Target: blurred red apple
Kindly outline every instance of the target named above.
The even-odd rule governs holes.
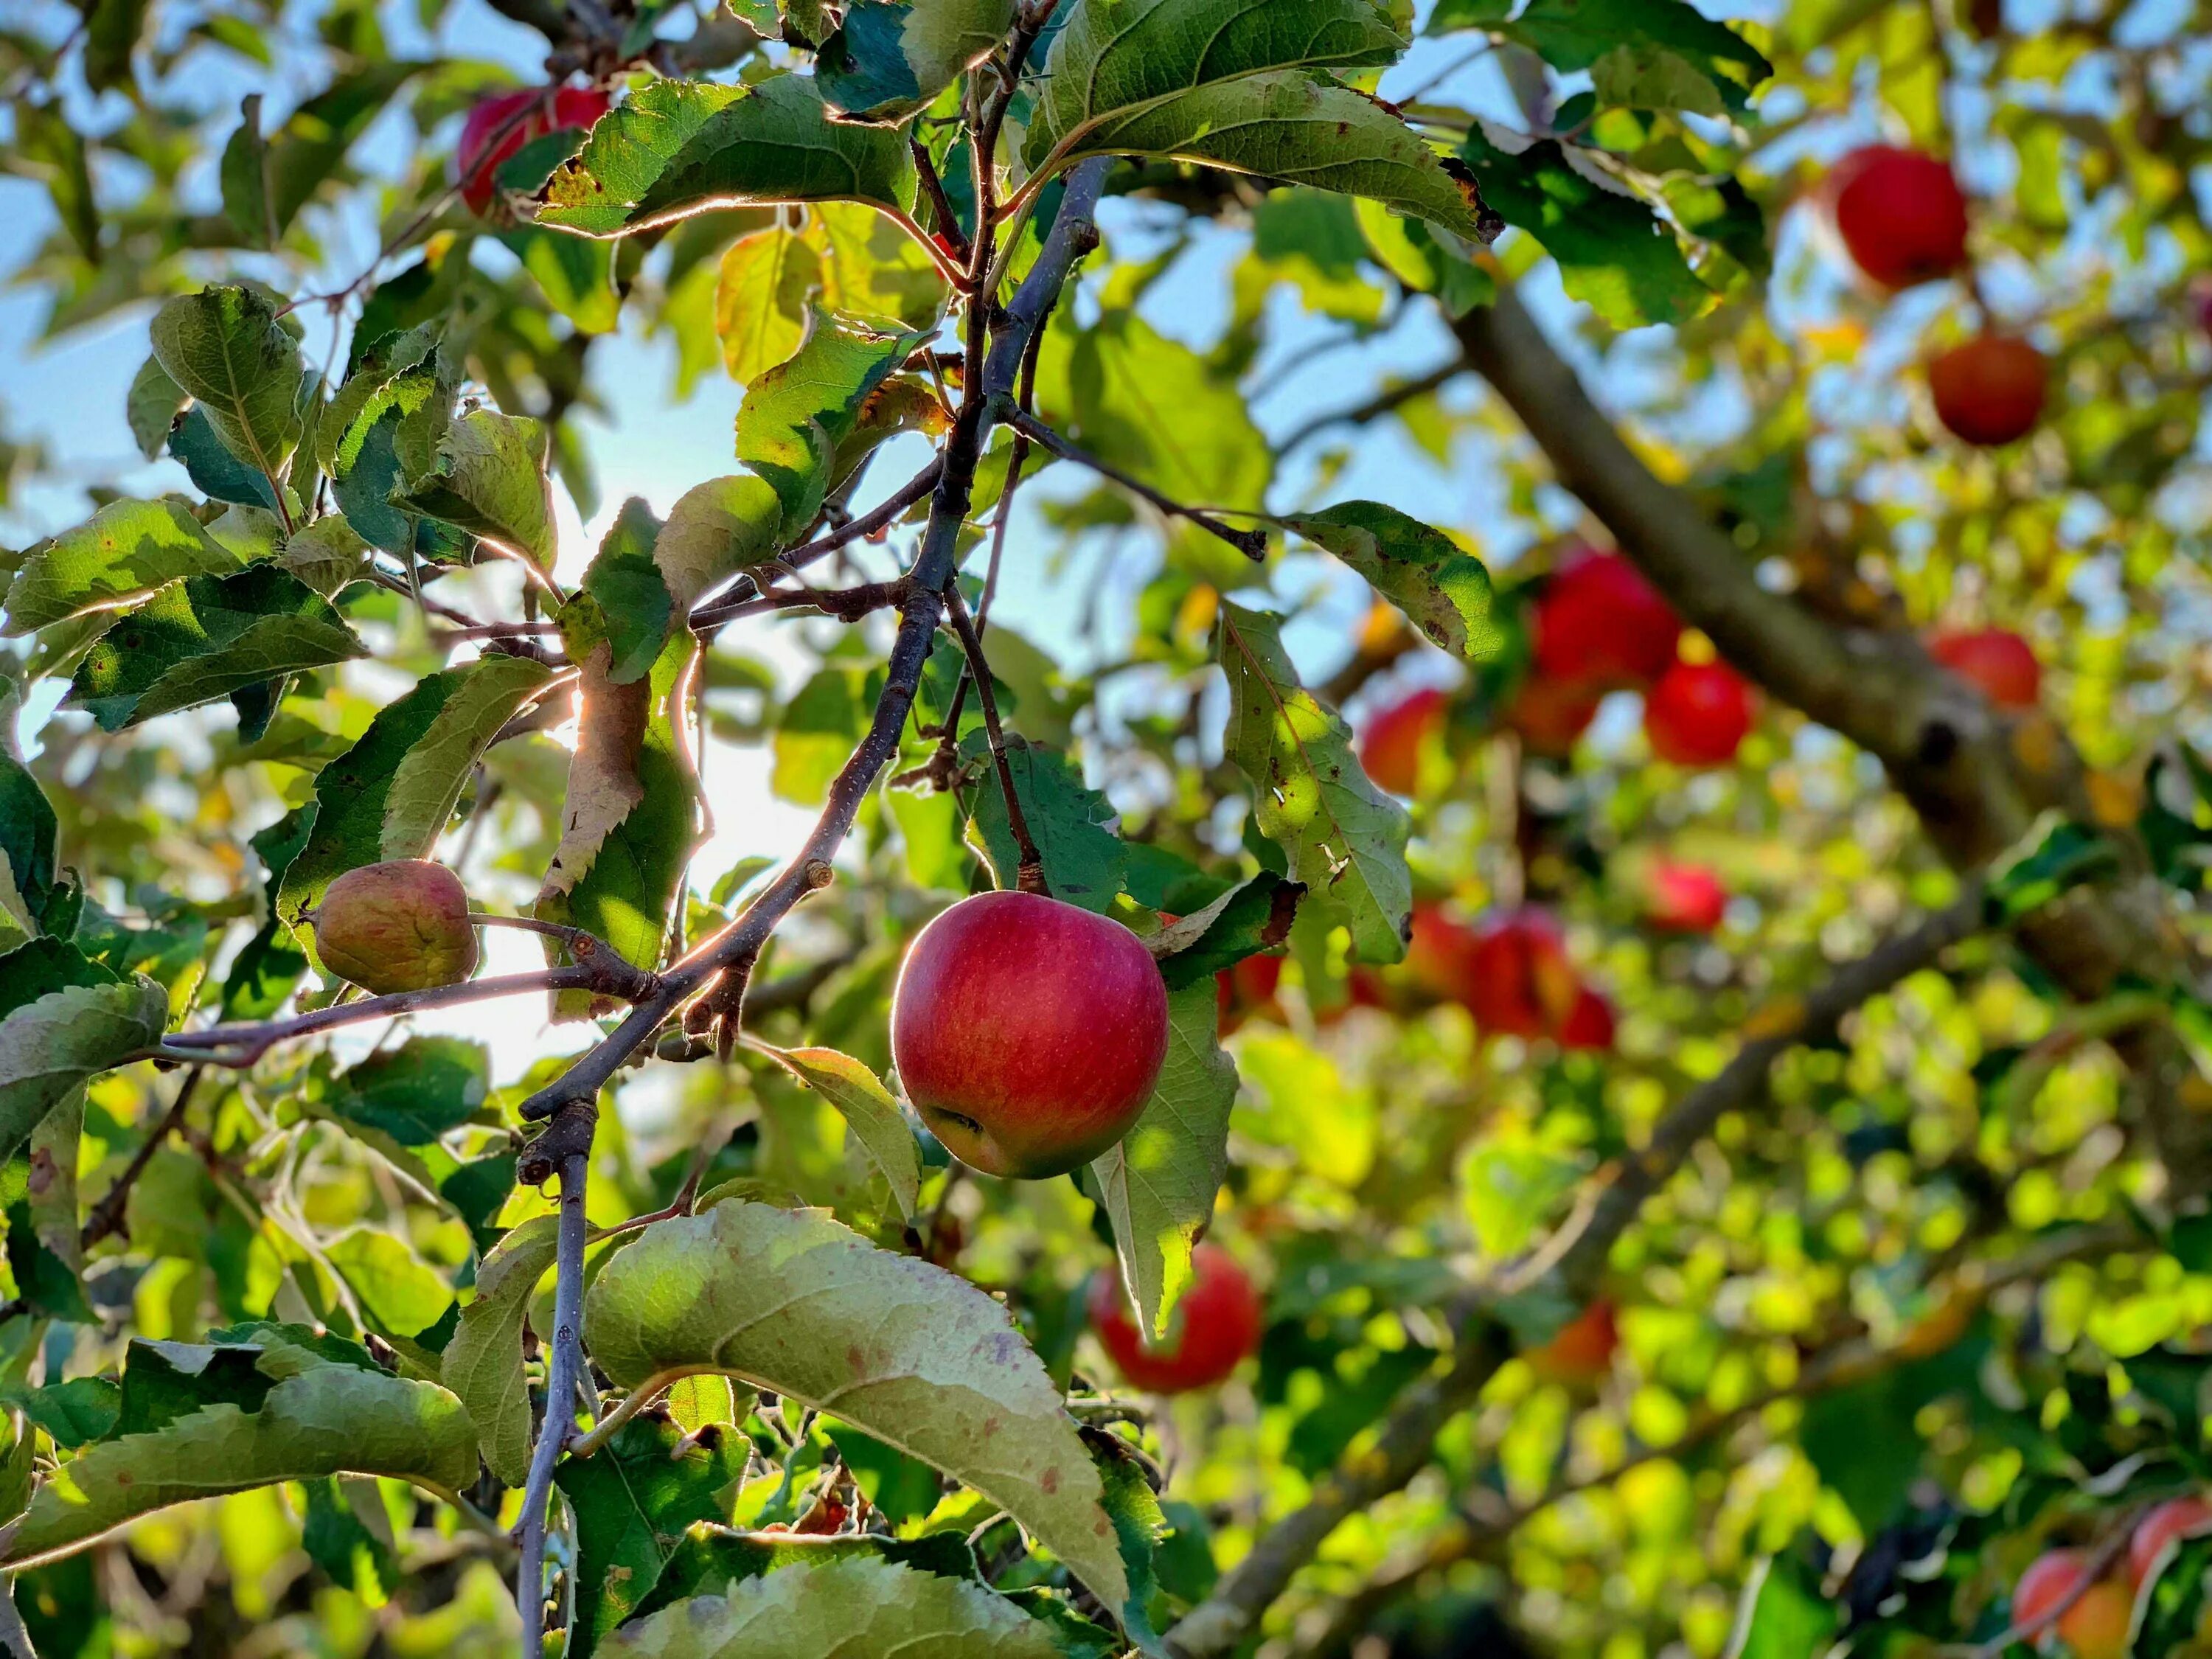
[[[1951,274],[1965,263],[1968,225],[1966,200],[1948,163],[1921,152],[1880,144],[1863,147],[1845,155],[1824,180],[1821,194],[1829,217],[1852,261],[1873,282],[1894,290]]]
[[[1661,758],[1685,766],[1710,767],[1731,761],[1753,722],[1750,688],[1741,678],[1721,663],[1692,664],[1677,661],[1647,693],[1644,726],[1654,752]]]
[[[2077,1547],[2050,1550],[2037,1559],[2020,1577],[2010,1600],[2013,1624],[2024,1626],[2040,1620],[2072,1592],[2085,1573],[2088,1553]]]
[[[1929,636],[1928,650],[1939,663],[1980,689],[1991,702],[2001,708],[2031,708],[2039,702],[2040,665],[2031,647],[2017,634],[2000,628],[1970,630],[1942,630]]]
[[[1556,1036],[1562,1048],[1572,1051],[1607,1052],[1613,1047],[1617,1020],[1608,999],[1586,985],[1579,990],[1569,1013],[1559,1027]]]
[[[1532,611],[1535,671],[1547,679],[1578,684],[1586,695],[1613,685],[1645,684],[1661,674],[1674,659],[1680,623],[1665,600],[1625,557],[1585,547],[1565,558],[1542,587]]]
[[[1578,1009],[1584,990],[1568,957],[1561,929],[1548,912],[1529,906],[1487,920],[1477,931],[1467,954],[1462,998],[1485,1035],[1559,1036]]]
[[[1178,1393],[1212,1386],[1225,1379],[1258,1345],[1262,1326],[1262,1306],[1249,1276],[1225,1249],[1201,1242],[1193,1252],[1194,1279],[1172,1313],[1169,1336],[1156,1346],[1145,1340],[1116,1272],[1104,1272],[1093,1278],[1089,1295],[1090,1321],[1122,1377],[1138,1388],[1154,1393]]]
[[[2016,337],[1984,333],[1939,354],[1929,362],[1927,371],[1937,416],[1947,429],[1964,441],[1980,447],[1999,447],[2018,440],[2034,428],[2044,409],[2049,368],[2040,350]]]
[[[1526,1352],[1523,1357],[1538,1376],[1548,1381],[1586,1385],[1595,1382],[1608,1373],[1619,1341],[1615,1306],[1610,1300],[1601,1297],[1594,1300],[1547,1342]]]
[[[2154,1507],[2137,1525],[2130,1541],[2128,1562],[2130,1581],[2139,1587],[2149,1576],[2166,1547],[2177,1540],[2212,1531],[2212,1505],[2200,1497],[2190,1496],[2168,1500]]]
[[[1218,1030],[1224,1036],[1237,1029],[1246,1018],[1266,1013],[1280,1013],[1274,1001],[1281,975],[1283,958],[1271,955],[1258,955],[1244,958],[1217,974]]]
[[[1662,859],[1651,864],[1646,880],[1647,892],[1645,919],[1650,926],[1668,932],[1708,933],[1718,927],[1723,917],[1729,896],[1718,876],[1706,866]]]
[[[1402,967],[1416,988],[1433,997],[1455,1001],[1465,1000],[1473,969],[1476,936],[1474,928],[1437,904],[1419,901],[1412,908],[1410,936]]]
[[[891,1045],[900,1079],[922,1120],[960,1160],[985,1173],[1033,1180],[1066,1173],[1096,1158],[1120,1139],[1145,1109],[1165,1054],[1169,1032],[1166,990],[1152,957],[1135,935],[1115,921],[1048,897],[1008,890],[973,896],[945,910],[922,930],[907,955],[891,1002]]]
[[[1578,682],[1560,680],[1534,673],[1523,680],[1503,716],[1505,725],[1518,733],[1530,752],[1553,757],[1565,757],[1595,717],[1603,693]]]
[[[486,99],[474,106],[465,120],[457,149],[455,165],[464,201],[474,214],[483,216],[494,203],[498,168],[530,142],[560,130],[592,127],[611,106],[607,94],[596,88],[529,88]]]
[[[1395,795],[1410,796],[1417,790],[1421,754],[1431,733],[1441,730],[1446,718],[1448,700],[1441,690],[1425,687],[1376,714],[1369,722],[1360,741],[1358,757],[1362,768],[1375,784]]]

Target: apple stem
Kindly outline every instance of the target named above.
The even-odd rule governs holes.
[[[1042,859],[1029,826],[1008,758],[1005,736],[980,635],[956,584],[949,584],[945,594],[946,622],[963,649],[985,723],[987,737],[1006,804],[1009,827],[1018,852],[1017,888],[1023,892],[1050,896]]]

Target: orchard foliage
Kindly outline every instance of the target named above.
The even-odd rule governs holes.
[[[1398,1659],[1432,1655],[2188,1654],[2212,1640],[2212,1017],[2202,960],[2212,781],[2204,726],[2212,18],[2181,0],[1778,0],[1724,20],[1664,0],[34,0],[0,27],[9,200],[44,339],[143,338],[111,423],[146,465],[58,453],[25,407],[0,452],[0,1650],[48,1659],[160,1652]],[[660,495],[602,465],[592,425],[641,362],[742,386],[726,463]],[[764,797],[813,823],[779,839]]]

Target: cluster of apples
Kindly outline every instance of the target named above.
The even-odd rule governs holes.
[[[1458,1003],[1468,1009],[1482,1035],[1551,1039],[1567,1050],[1606,1051],[1613,1047],[1617,1020],[1609,1000],[1587,983],[1567,952],[1563,929],[1549,910],[1533,905],[1508,909],[1469,924],[1437,904],[1415,905],[1403,973],[1417,991],[1437,1000]]]
[[[1665,600],[1625,557],[1579,544],[1563,556],[1530,606],[1531,657],[1528,670],[1501,718],[1534,753],[1564,757],[1589,724],[1607,692],[1626,689],[1644,693],[1646,737],[1658,757],[1687,767],[1708,768],[1731,763],[1753,721],[1756,703],[1747,682],[1722,662],[1688,660],[1680,653],[1683,624]],[[1448,718],[1449,702],[1440,691],[1424,689],[1376,714],[1363,734],[1359,758],[1370,780],[1397,794],[1413,793],[1424,748]]]
[[[1893,292],[1951,276],[1967,265],[1968,204],[1948,164],[1921,151],[1876,143],[1854,149],[1828,174],[1820,189],[1820,204],[1852,263],[1875,286]],[[2043,354],[2027,340],[1986,325],[1981,333],[1930,358],[1926,369],[1937,416],[1948,431],[1969,444],[1991,447],[2013,442],[2035,428],[2045,404],[2049,368]]]
[[[2078,1659],[2121,1659],[2128,1649],[2136,1599],[2144,1585],[2155,1577],[2169,1548],[2181,1540],[2212,1532],[2212,1504],[2194,1495],[2166,1501],[2151,1509],[2134,1528],[2121,1570],[2083,1586],[2093,1565],[2091,1551],[2067,1547],[2043,1553],[2021,1577],[2012,1594],[2011,1619],[2015,1630],[2036,1626],[2045,1646],[2053,1636]]]

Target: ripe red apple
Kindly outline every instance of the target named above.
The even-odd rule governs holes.
[[[923,1121],[962,1161],[985,1173],[1030,1180],[1067,1173],[1119,1141],[1146,1107],[1165,1055],[1168,1036],[1167,994],[1153,960],[1136,936],[1115,921],[1046,896],[1006,890],[970,896],[944,911],[922,930],[907,955],[891,1002],[891,1045],[900,1079]]]
[[[1821,195],[1829,217],[1851,259],[1870,280],[1894,290],[1951,274],[1965,263],[1967,225],[1966,202],[1948,163],[1921,152],[1880,144],[1861,148],[1845,155],[1824,181]]]
[[[1503,716],[1504,724],[1519,734],[1529,752],[1553,757],[1565,757],[1595,717],[1603,693],[1580,682],[1560,680],[1534,673],[1524,678]]]
[[[1565,558],[1541,589],[1532,612],[1535,669],[1545,678],[1579,684],[1586,694],[1612,686],[1649,684],[1673,661],[1681,623],[1664,599],[1625,557],[1583,547]]]
[[[1522,1356],[1540,1378],[1571,1385],[1589,1385],[1608,1373],[1619,1340],[1616,1310],[1609,1298],[1595,1298],[1548,1341]]]
[[[479,951],[465,889],[453,872],[433,861],[389,860],[346,872],[331,883],[308,919],[313,925],[315,951],[325,969],[378,995],[422,990],[459,982],[476,970]]]
[[[1616,1032],[1616,1017],[1608,999],[1586,985],[1579,990],[1573,1006],[1556,1032],[1560,1047],[1570,1051],[1607,1052],[1613,1047]]]
[[[1928,650],[1938,662],[1976,686],[1997,707],[2018,708],[2035,707],[2039,699],[2040,668],[2033,651],[2018,634],[2000,628],[1969,630],[1942,630],[1928,637]]]
[[[1569,958],[1561,930],[1548,912],[1531,906],[1492,917],[1479,928],[1467,954],[1462,999],[1485,1034],[1522,1036],[1559,1036],[1577,1011],[1585,991]]]
[[[2129,1579],[2138,1587],[2150,1576],[2166,1547],[2174,1540],[2212,1530],[2212,1505],[2196,1495],[2167,1500],[2155,1506],[2136,1526],[2130,1543],[2128,1556]]]
[[[2074,1589],[2085,1573],[2087,1553],[2079,1548],[2061,1548],[2050,1551],[2037,1559],[2022,1574],[2014,1589],[2011,1601],[2012,1623],[2023,1627],[2044,1618]]]
[[[564,129],[592,127],[611,106],[607,93],[593,88],[530,88],[488,98],[477,104],[466,117],[457,149],[455,167],[464,200],[471,212],[483,216],[493,204],[499,167],[532,140]]]
[[[1997,447],[2014,441],[2033,429],[2044,409],[2049,368],[2040,350],[2016,337],[1985,333],[1942,352],[1929,362],[1927,371],[1937,416],[1946,428],[1962,441],[1980,447]]]
[[[1661,859],[1650,865],[1647,877],[1646,922],[1658,930],[1680,933],[1710,933],[1721,924],[1728,901],[1728,892],[1717,875],[1707,866]]]
[[[1225,1249],[1202,1242],[1193,1251],[1194,1278],[1172,1314],[1169,1336],[1157,1346],[1146,1341],[1116,1273],[1104,1272],[1093,1278],[1089,1295],[1090,1319],[1110,1358],[1129,1383],[1151,1392],[1170,1394],[1210,1387],[1225,1379],[1258,1346],[1262,1327],[1262,1304],[1248,1275]]]
[[[1644,726],[1654,752],[1661,758],[1685,766],[1706,767],[1731,762],[1753,720],[1750,688],[1741,678],[1721,663],[1691,664],[1679,661],[1668,668],[1647,694]]]
[[[1217,974],[1219,1033],[1225,1036],[1249,1018],[1272,1012],[1280,1013],[1274,1000],[1281,975],[1283,958],[1271,955],[1257,955],[1243,959]]]
[[[1396,795],[1411,796],[1417,789],[1422,751],[1431,733],[1441,729],[1447,716],[1447,699],[1441,690],[1425,687],[1380,711],[1370,720],[1359,744],[1358,757],[1363,769],[1376,785]]]
[[[1476,935],[1474,928],[1437,903],[1424,901],[1413,904],[1407,953],[1403,960],[1403,971],[1416,988],[1431,997],[1456,1002],[1465,1000],[1470,981]]]

